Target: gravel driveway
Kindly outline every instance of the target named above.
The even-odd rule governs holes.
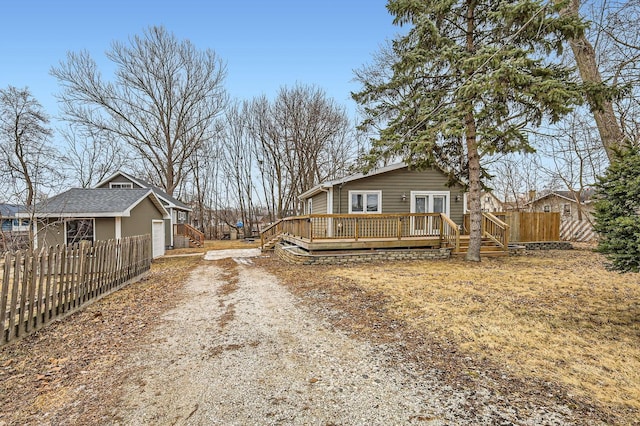
[[[122,403],[114,414],[117,424],[245,425],[256,424],[330,425],[469,424],[562,424],[567,413],[563,407],[543,408],[525,413],[510,409],[508,404],[494,404],[496,397],[478,392],[453,390],[425,371],[420,371],[408,364],[400,368],[386,361],[385,349],[352,339],[337,331],[298,301],[274,277],[252,263],[255,251],[235,251],[225,255],[234,256],[235,262],[220,260],[208,262],[194,271],[184,290],[189,293],[184,303],[166,314],[152,335],[152,343],[126,361],[139,367],[126,386]],[[209,254],[208,259],[226,257]]]

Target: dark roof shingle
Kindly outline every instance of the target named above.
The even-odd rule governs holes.
[[[151,191],[148,189],[115,189],[95,188],[91,189],[81,188],[74,188],[38,203],[35,207],[36,214],[77,214],[81,213],[92,214],[105,214],[109,213],[122,214],[136,204]]]

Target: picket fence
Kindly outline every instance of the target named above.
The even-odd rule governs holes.
[[[150,235],[143,235],[116,240],[98,241],[91,244],[83,243],[70,246],[56,246],[33,252],[25,251],[7,252],[2,260],[0,299],[0,323],[3,332],[0,341],[0,346],[32,332],[59,317],[74,311],[91,301],[132,281],[149,271],[152,257]]]

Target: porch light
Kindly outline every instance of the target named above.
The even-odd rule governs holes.
[[[457,194],[455,198],[455,201],[458,202],[462,199],[461,198],[460,194]]]
[[[407,197],[406,194],[407,193],[403,193],[401,196],[401,198],[402,202],[406,202]]]

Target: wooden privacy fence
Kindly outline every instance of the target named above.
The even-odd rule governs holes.
[[[495,212],[491,214],[508,225],[509,225],[509,242],[531,242],[554,241],[560,241],[560,212]],[[469,227],[469,214],[464,215],[464,227],[465,233],[468,233]]]
[[[0,345],[32,332],[62,315],[72,312],[94,299],[106,293],[119,288],[148,271],[151,264],[151,235],[143,235],[120,240],[98,241],[91,245],[84,243],[67,246],[50,247],[36,252],[20,251],[4,254],[1,273],[0,304],[0,324],[3,332],[0,338]]]

